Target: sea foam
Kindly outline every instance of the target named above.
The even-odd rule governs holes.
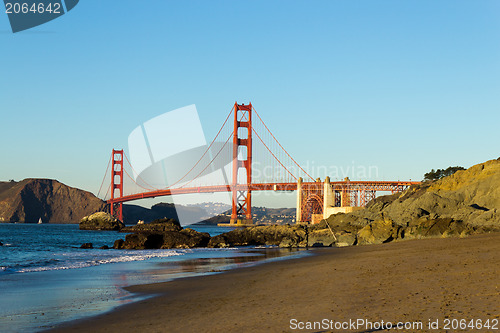
[[[121,251],[110,254],[100,250],[96,250],[92,251],[85,251],[85,253],[63,253],[64,259],[54,260],[50,264],[46,261],[42,263],[33,263],[31,267],[27,267],[15,269],[16,272],[21,273],[46,271],[57,270],[75,269],[101,265],[106,264],[120,263],[138,261],[142,261],[155,258],[165,258],[175,256],[180,256],[186,254],[190,250],[153,250],[131,251]]]

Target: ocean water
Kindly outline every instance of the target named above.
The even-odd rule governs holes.
[[[60,323],[106,312],[120,305],[139,300],[141,296],[126,292],[123,287],[140,284],[168,281],[172,279],[202,274],[212,274],[237,267],[253,264],[257,261],[304,255],[307,251],[296,251],[273,249],[232,248],[228,249],[132,250],[97,249],[104,245],[111,247],[116,239],[124,238],[126,234],[110,231],[83,231],[78,229],[78,225],[34,224],[0,224],[0,267],[0,332],[33,332],[42,331]],[[212,236],[231,230],[231,228],[197,226],[192,228],[202,232],[209,232]],[[95,249],[79,249],[83,243],[93,243]]]
[[[89,231],[79,230],[78,225],[70,224],[0,224],[0,242],[4,244],[0,249],[0,273],[21,273],[41,271],[69,269],[87,267],[110,263],[136,261],[182,255],[182,251],[163,250],[159,251],[119,251],[101,250],[97,248],[105,245],[112,247],[115,240],[120,238],[124,239],[126,234],[112,231]],[[212,236],[234,229],[232,228],[220,228],[208,226],[194,227],[201,232],[209,232]],[[88,250],[83,250],[79,247],[84,243],[93,243],[94,249]]]

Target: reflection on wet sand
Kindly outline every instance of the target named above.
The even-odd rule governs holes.
[[[251,248],[242,250],[234,256],[226,257],[206,257],[184,260],[180,261],[160,263],[161,268],[150,272],[155,275],[160,274],[166,274],[176,276],[192,275],[188,273],[207,274],[221,272],[227,270],[251,265],[264,260],[274,260],[280,258],[288,257],[292,255],[302,255],[306,253],[307,249],[287,248]]]

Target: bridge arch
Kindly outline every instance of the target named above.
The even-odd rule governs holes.
[[[313,214],[323,214],[323,199],[320,195],[313,193],[309,193],[305,199],[302,204],[301,211],[301,221],[313,221]]]

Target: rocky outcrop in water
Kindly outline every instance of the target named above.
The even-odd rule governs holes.
[[[108,213],[102,212],[98,212],[88,216],[84,217],[79,224],[79,229],[82,230],[108,230],[108,231],[112,230],[117,231],[122,229],[126,226],[121,222],[113,217]]]
[[[126,235],[124,240],[120,239],[115,242],[113,248],[118,249],[160,249],[183,248],[206,247],[210,239],[209,233],[201,233],[189,228],[183,229],[177,220],[171,219],[160,219],[152,222],[123,228],[121,232],[135,232],[132,234]]]
[[[155,249],[205,247],[214,248],[221,248],[237,246],[261,246],[297,247],[332,246],[337,240],[330,230],[316,230],[309,232],[307,226],[257,226],[238,229],[216,236],[210,238],[209,234],[198,232],[189,228],[183,229],[174,222],[168,227],[169,221],[164,221],[168,226],[163,226],[159,223],[155,223],[140,225],[132,227],[127,227],[121,230],[135,230],[134,234],[126,235],[125,240],[116,240],[114,246],[115,249]]]
[[[240,229],[237,229],[211,238],[208,247],[216,247],[216,248],[232,246],[263,245],[272,245],[284,247],[305,247],[307,244],[307,232],[305,226],[257,226]]]
[[[118,249],[162,249],[185,248],[206,247],[210,239],[210,235],[207,233],[201,233],[188,228],[177,231],[168,231],[160,233],[143,232],[126,235],[125,240],[120,239],[115,242],[113,248]]]
[[[122,229],[121,228],[121,232],[141,232],[160,233],[170,231],[179,231],[183,229],[180,224],[177,220],[168,218],[161,219],[155,220],[150,223],[139,224],[132,226],[127,226]]]
[[[97,211],[101,211],[105,209],[105,203],[89,192],[67,186],[55,180],[45,179],[26,179],[19,182],[0,182],[0,222],[14,222],[37,223],[40,219],[44,223],[78,223],[84,217]]]

